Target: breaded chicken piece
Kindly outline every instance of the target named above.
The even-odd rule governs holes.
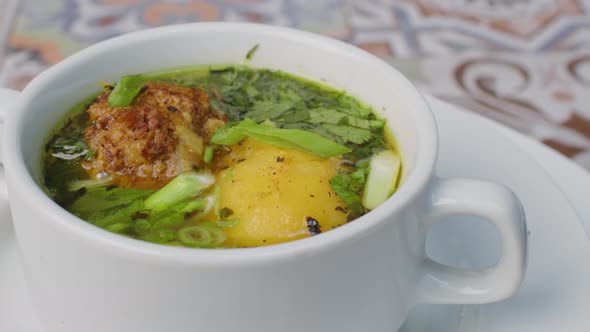
[[[109,91],[101,94],[87,110],[91,123],[84,132],[84,139],[94,154],[91,160],[83,162],[83,166],[92,178],[114,177],[115,183],[128,187],[149,188],[158,188],[164,185],[177,175],[201,166],[204,147],[216,129],[226,121],[225,115],[210,108],[207,91],[194,87],[185,87],[164,83],[151,82],[146,84],[129,107],[111,107],[108,102]]]

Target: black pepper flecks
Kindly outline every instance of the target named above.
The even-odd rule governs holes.
[[[233,210],[227,207],[223,207],[219,212],[220,216],[220,218],[224,219],[234,214]]]
[[[341,166],[348,167],[355,167],[355,163],[351,161],[347,160],[343,160],[341,163]]]
[[[317,220],[315,218],[311,217],[307,216],[309,217],[306,217],[306,223],[309,231],[312,236],[315,235],[320,234],[321,232],[321,226]]]
[[[174,106],[167,106],[166,109],[171,112],[174,113],[178,111],[178,109]]]
[[[278,156],[276,159],[277,162],[284,162],[285,158],[281,156]]]
[[[337,206],[335,209],[335,210],[343,213],[345,214],[349,211],[347,209],[341,206]]]
[[[86,187],[82,187],[76,191],[75,195],[78,197],[82,196],[83,195],[87,192],[87,188]]]
[[[134,220],[141,219],[145,219],[149,217],[150,216],[146,213],[140,211],[138,212],[137,212],[132,215],[131,214],[131,219]]]

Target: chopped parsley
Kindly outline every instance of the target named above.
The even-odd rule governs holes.
[[[321,86],[314,82],[304,80],[282,72],[267,70],[254,70],[244,67],[230,67],[223,70],[211,72],[207,83],[211,102],[213,107],[225,112],[233,123],[223,128],[216,133],[213,143],[234,144],[249,135],[241,127],[253,126],[251,122],[246,126],[240,125],[245,120],[260,123],[270,120],[275,127],[260,125],[257,130],[278,132],[274,135],[258,135],[268,143],[299,149],[305,144],[296,144],[287,141],[285,135],[279,134],[280,130],[294,130],[312,133],[345,147],[350,153],[341,148],[332,154],[324,153],[325,156],[342,154],[345,159],[352,161],[352,165],[334,177],[330,182],[333,190],[348,206],[351,220],[365,213],[361,198],[368,171],[368,158],[376,152],[387,148],[383,130],[385,121],[376,117],[371,108],[358,102],[355,98],[341,91]]]
[[[259,47],[261,45],[257,44],[254,46],[247,52],[246,57],[247,60],[250,60]]]

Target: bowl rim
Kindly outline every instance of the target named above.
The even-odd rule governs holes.
[[[377,57],[354,46],[332,38],[291,28],[252,23],[200,22],[153,28],[129,33],[97,43],[74,54],[40,74],[25,87],[13,112],[8,115],[5,138],[4,163],[11,177],[19,181],[18,185],[9,188],[9,192],[18,193],[8,197],[19,197],[34,201],[35,208],[43,210],[49,219],[62,230],[81,237],[90,244],[102,247],[105,251],[144,260],[156,260],[173,264],[197,264],[213,265],[266,263],[331,249],[388,221],[389,217],[410,204],[427,186],[432,176],[437,155],[437,131],[434,117],[427,102],[417,88],[404,76],[392,66]],[[404,183],[393,196],[380,206],[352,222],[315,236],[274,245],[250,248],[221,249],[217,250],[166,246],[125,237],[99,228],[71,214],[49,198],[36,182],[28,171],[21,147],[21,135],[25,128],[26,102],[48,87],[50,82],[62,71],[67,71],[69,67],[105,53],[128,47],[134,43],[149,40],[154,42],[171,34],[185,32],[205,33],[224,30],[237,32],[246,30],[283,39],[303,41],[316,47],[335,47],[362,60],[377,63],[389,74],[413,91],[413,98],[418,101],[415,113],[418,142],[415,167]]]

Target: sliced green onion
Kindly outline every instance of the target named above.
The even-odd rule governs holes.
[[[132,75],[130,76],[125,76],[121,78],[113,90],[110,94],[108,98],[109,105],[113,107],[124,107],[129,106],[140,92],[144,85],[145,79],[140,76],[136,75]]]
[[[148,231],[152,226],[150,222],[148,220],[144,219],[137,219],[135,220],[134,229],[136,233],[144,233]]]
[[[251,137],[261,142],[279,147],[312,153],[324,158],[340,155],[352,151],[347,147],[337,143],[318,134],[299,129],[284,129],[262,124],[258,124],[254,121],[250,119],[246,119],[236,125],[226,125],[217,130],[211,139],[211,142],[221,145],[233,145],[237,143],[247,136]]]
[[[184,214],[180,213],[171,213],[173,214],[168,214],[154,218],[155,219],[151,220],[152,225],[152,229],[156,230],[161,228],[163,227],[177,225],[182,223],[185,219]]]
[[[212,146],[207,146],[204,152],[204,156],[203,159],[205,163],[209,163],[212,161],[214,153],[214,150]]]
[[[177,236],[179,241],[188,246],[195,247],[201,247],[210,246],[212,241],[212,237],[209,228],[198,226],[191,226],[180,229],[177,233]]]
[[[130,223],[115,223],[117,224],[113,224],[106,227],[106,230],[116,233],[120,233],[126,230],[131,226]]]
[[[208,200],[206,199],[201,199],[197,200],[191,201],[178,212],[181,212],[186,213],[204,209],[205,208],[206,208],[208,204]]]
[[[227,237],[225,233],[222,229],[216,228],[208,228],[211,238],[209,246],[216,246],[220,245],[224,242],[226,241]]]
[[[388,199],[394,191],[401,169],[401,159],[399,155],[389,150],[384,150],[377,153],[371,157],[369,167],[369,172],[365,183],[362,200],[362,205],[366,208],[370,210],[374,209]]]
[[[157,243],[168,243],[172,241],[176,238],[176,232],[173,230],[164,228],[162,229],[153,230],[147,233],[140,236],[141,239],[147,241]]]
[[[76,180],[71,182],[67,186],[69,191],[76,191],[81,189],[82,188],[91,189],[89,188],[94,188],[103,187],[109,184],[113,181],[113,177],[105,177],[107,178],[99,179]]]
[[[145,200],[145,208],[155,212],[159,212],[200,193],[209,187],[214,183],[214,177],[209,173],[188,172],[179,175],[170,182],[168,184],[151,195]]]
[[[235,218],[233,219],[226,220],[222,220],[218,222],[217,221],[217,226],[222,227],[232,227],[238,224],[239,220],[240,219]]]
[[[89,161],[93,159],[94,159],[95,153],[97,153],[93,150],[88,150],[87,154],[85,155],[84,160]]]

